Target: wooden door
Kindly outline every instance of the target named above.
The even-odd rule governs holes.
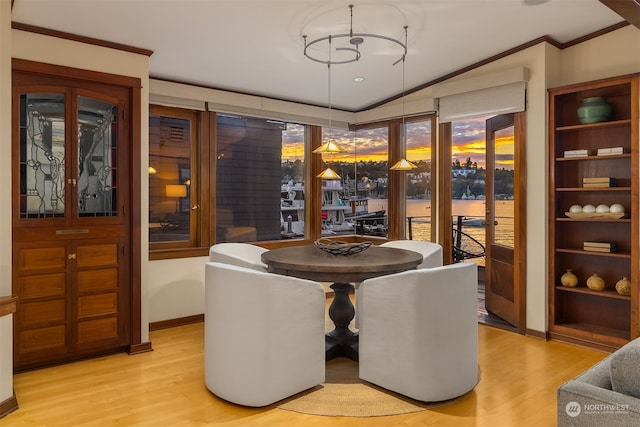
[[[19,297],[14,326],[14,366],[17,370],[73,360],[83,357],[125,349],[130,342],[130,284],[128,273],[130,264],[129,215],[125,203],[129,199],[127,155],[130,146],[129,115],[130,96],[127,87],[64,79],[45,75],[13,72],[13,184],[13,292]]]
[[[485,229],[486,233],[485,290],[485,305],[487,310],[510,323],[524,332],[525,309],[524,300],[524,283],[523,274],[525,261],[523,257],[524,252],[519,249],[523,243],[524,235],[524,207],[523,192],[519,191],[519,186],[523,185],[524,173],[520,147],[522,135],[521,123],[515,121],[516,114],[506,114],[493,117],[486,121],[486,194]],[[513,200],[505,200],[505,194],[513,194]],[[512,168],[514,173],[502,173]],[[518,113],[520,119],[525,113]]]

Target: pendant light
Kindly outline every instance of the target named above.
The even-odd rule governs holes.
[[[332,131],[332,117],[331,88],[331,36],[329,36],[328,44],[329,50],[329,61],[327,62],[328,76],[328,135],[327,142],[314,150],[313,153],[318,154],[325,154],[340,153],[345,151],[342,147],[331,139]],[[316,176],[318,178],[331,180],[342,179],[339,175],[329,167],[328,167]]]
[[[405,152],[405,157],[402,158],[391,167],[390,166],[390,170],[401,171],[406,171],[418,168],[414,163],[411,162],[406,159],[406,146],[407,140],[406,136],[405,115],[405,61],[406,53],[401,57],[402,63],[402,129],[402,134],[403,148]],[[407,31],[408,27],[406,26],[404,27],[405,33],[405,47],[407,43]]]

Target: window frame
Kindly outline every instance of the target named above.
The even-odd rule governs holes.
[[[191,179],[189,204],[190,208],[189,235],[189,241],[157,242],[149,242],[149,260],[155,260],[208,255],[209,241],[206,235],[208,230],[208,221],[203,220],[209,213],[208,206],[200,201],[206,200],[203,190],[206,186],[202,184],[208,181],[202,179],[208,175],[208,162],[202,162],[203,156],[203,149],[208,148],[208,124],[209,118],[207,113],[193,110],[151,104],[149,108],[149,117],[157,115],[173,118],[186,119],[191,121],[190,130],[191,139],[190,156],[190,173]]]

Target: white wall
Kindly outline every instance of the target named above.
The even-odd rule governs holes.
[[[11,0],[0,0],[0,150],[3,154],[0,158],[0,182],[5,183],[11,182],[11,60]],[[11,296],[11,245],[6,243],[11,241],[11,185],[0,185],[0,202],[4,208],[0,210],[0,241],[5,243],[0,244],[0,296]],[[13,346],[12,327],[12,315],[0,317],[0,403],[5,402],[13,396],[13,369],[12,350]]]
[[[148,278],[149,321],[153,322],[190,316],[204,313],[204,282],[205,266],[209,256],[189,258],[153,261],[149,261]]]
[[[611,33],[608,33],[591,41],[573,46],[562,51],[561,60],[561,68],[557,86],[565,85],[600,79],[609,77],[636,73],[640,71],[640,29],[630,25]]]

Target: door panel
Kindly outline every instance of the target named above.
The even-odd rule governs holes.
[[[65,268],[64,267],[66,263],[64,247],[36,247],[32,248],[26,248],[19,250],[17,256],[19,261],[18,266],[23,272],[33,272],[45,270]]]
[[[118,259],[117,252],[117,244],[94,245],[89,245],[83,244],[77,248],[77,264],[78,268],[95,267],[110,264],[117,264]]]
[[[78,327],[78,343],[82,345],[90,345],[91,348],[96,344],[106,339],[118,339],[118,328],[117,319],[113,318],[104,319],[88,320],[79,322]]]
[[[520,175],[519,153],[518,152],[520,129],[516,129],[515,114],[506,114],[493,117],[486,121],[486,158],[487,162],[486,183],[486,215],[485,220],[486,248],[485,305],[488,311],[513,325],[523,332],[521,328],[524,324],[524,301],[522,297],[522,279],[516,269],[516,247],[522,227],[517,207],[522,201],[518,189],[518,179]],[[514,194],[511,199],[505,198],[505,194]]]
[[[22,303],[18,312],[23,321],[23,325],[34,327],[38,325],[65,321],[65,301],[60,299],[44,301],[36,301],[24,304]]]
[[[109,290],[114,291],[117,289],[118,277],[118,271],[115,267],[114,268],[106,269],[82,271],[78,272],[78,288],[80,292],[100,290]]]
[[[19,296],[17,314],[14,324],[14,368],[19,369],[73,360],[83,356],[106,353],[125,348],[130,342],[129,258],[123,255],[131,252],[127,230],[130,222],[124,207],[129,198],[129,189],[117,184],[129,182],[129,169],[117,167],[128,164],[126,156],[129,145],[129,124],[125,118],[129,103],[128,88],[104,84],[59,80],[50,76],[24,75],[17,72],[14,81],[14,109],[16,120],[13,145],[13,194],[16,208],[13,215],[14,291]]]
[[[56,296],[63,296],[65,289],[65,274],[61,273],[54,274],[45,274],[23,277],[18,280],[18,289],[23,298],[49,297]]]
[[[59,325],[47,327],[30,329],[23,331],[19,331],[17,335],[16,350],[23,357],[28,356],[32,353],[42,352],[45,351],[52,356],[63,354],[66,352],[66,329],[64,325]]]

